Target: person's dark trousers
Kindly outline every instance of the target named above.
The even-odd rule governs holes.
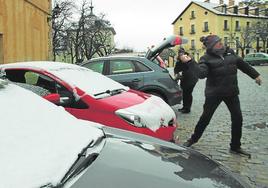
[[[226,104],[230,112],[231,116],[232,125],[231,126],[232,130],[231,131],[231,140],[230,147],[233,149],[240,148],[241,144],[240,139],[241,141],[242,131],[242,120],[243,122],[240,106],[239,96],[221,97],[216,97],[212,96],[214,97],[206,97],[204,106],[203,107],[203,113],[200,118],[195,128],[194,133],[191,137],[191,138],[193,142],[197,142],[199,140],[210,121],[215,111],[219,105],[223,100],[225,104]]]
[[[192,93],[194,88],[194,86],[190,86],[192,87],[188,87],[182,88],[183,92],[183,109],[185,110],[189,110],[190,112],[191,108],[193,99]]]

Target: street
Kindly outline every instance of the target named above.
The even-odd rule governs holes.
[[[224,165],[233,172],[241,175],[243,179],[253,187],[263,188],[268,186],[268,135],[268,66],[255,66],[256,69],[261,75],[263,83],[262,86],[258,86],[251,78],[239,71],[238,75],[238,79],[240,91],[240,100],[243,117],[243,124],[242,147],[251,153],[251,159],[241,156],[229,153],[229,147],[231,128],[231,123],[229,111],[224,103],[221,103],[204,133],[199,142],[191,147]],[[191,135],[202,111],[202,106],[204,102],[204,92],[205,80],[199,80],[193,92],[193,105],[190,114],[180,114],[177,109],[182,107],[182,105],[173,106],[173,109],[176,111],[177,117],[180,127],[175,134],[179,136],[181,143],[185,142]]]

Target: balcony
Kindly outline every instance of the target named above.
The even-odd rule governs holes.
[[[196,16],[195,15],[191,15],[190,18],[190,20],[192,20],[196,18]]]
[[[197,33],[193,30],[189,32],[191,33],[189,34],[193,34]]]
[[[192,46],[191,45],[190,50],[194,51],[192,50],[196,50],[196,46],[194,46],[196,45]]]
[[[227,27],[222,29],[224,30],[222,31],[229,31],[229,28]]]
[[[235,31],[241,31],[241,27],[237,27],[236,26]]]
[[[205,32],[209,32],[209,29],[207,28],[203,28],[203,30],[201,31]]]

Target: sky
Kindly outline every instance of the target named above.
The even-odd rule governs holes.
[[[153,45],[157,44],[166,37],[173,34],[173,27],[172,23],[189,4],[192,0],[92,0],[93,5],[95,7],[93,11],[95,15],[99,15],[100,13],[104,13],[106,17],[105,18],[110,21],[116,32],[115,39],[115,43],[117,48],[129,48],[139,52],[144,51],[149,47]],[[214,3],[218,3],[220,0],[209,0]],[[83,0],[77,0],[77,3],[81,2]],[[225,3],[228,4],[228,0],[225,0]],[[91,0],[87,0],[90,2]]]
[[[135,50],[133,51],[146,51],[147,47],[158,43],[166,37],[173,34],[173,30],[172,23],[176,18],[184,9],[190,2],[190,0],[93,0],[94,12],[97,16],[99,13],[103,13],[106,15],[106,19],[110,21],[116,32],[115,39],[115,43],[117,47],[122,48],[130,48]]]

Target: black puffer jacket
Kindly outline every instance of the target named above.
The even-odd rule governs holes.
[[[191,87],[194,87],[198,80],[198,73],[197,64],[195,60],[193,58],[191,61],[186,64],[179,61],[177,61],[175,66],[174,69],[174,73],[177,74],[180,72],[182,72],[181,83],[182,90],[183,89]]]
[[[239,69],[245,73],[253,79],[258,78],[259,74],[255,69],[248,64],[244,62],[242,58],[234,54],[232,50],[227,50],[225,54],[221,57],[207,51],[205,55],[201,57],[198,67],[199,73],[199,78],[207,78],[206,83],[205,96],[234,96],[239,94],[238,82],[237,77],[237,69]]]

